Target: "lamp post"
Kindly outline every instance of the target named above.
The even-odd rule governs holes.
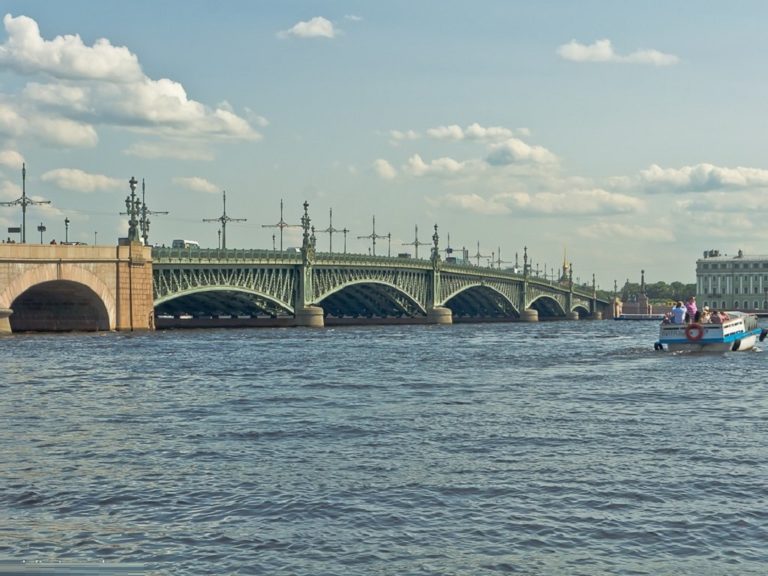
[[[96,231],[94,231],[94,245],[98,244],[97,243],[97,236],[98,232]]]
[[[65,217],[65,243],[68,243],[68,232],[70,221],[68,217]]]
[[[43,224],[42,221],[37,228],[37,229],[40,233],[40,243],[43,244],[43,234],[46,230],[46,228]]]

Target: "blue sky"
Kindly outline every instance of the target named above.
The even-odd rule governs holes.
[[[347,251],[367,253],[374,215],[377,235],[391,234],[391,252],[413,251],[414,227],[419,226],[419,240],[427,243],[437,222],[442,244],[482,253],[481,264],[499,253],[508,266],[525,247],[541,272],[561,267],[565,252],[582,282],[595,276],[603,289],[645,273],[648,281],[694,280],[696,260],[705,249],[765,254],[768,172],[766,159],[768,80],[765,70],[767,5],[762,2],[519,2],[515,1],[439,2],[259,2],[149,1],[119,2],[13,0],[4,2],[0,32],[0,202],[21,196],[21,162],[27,164],[27,194],[53,203],[28,209],[28,241],[40,240],[32,231],[40,221],[48,227],[45,240],[64,237],[64,218],[70,218],[70,240],[111,243],[128,231],[122,212],[130,176],[146,180],[148,207],[171,214],[152,217],[150,242],[161,244],[183,237],[215,248],[218,227],[201,219],[221,216],[221,190],[227,190],[227,214],[248,220],[227,227],[228,247],[270,248],[281,199],[285,201],[285,221],[298,224],[305,199],[317,229],[328,228],[330,208],[335,229],[348,228]],[[0,228],[19,225],[19,208],[0,208]],[[284,246],[298,245],[299,233],[285,230]],[[318,249],[328,250],[328,234],[318,234]],[[387,240],[379,240],[376,253],[387,253]],[[336,251],[344,244],[338,233],[332,241]]]

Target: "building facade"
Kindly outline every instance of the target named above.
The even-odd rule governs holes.
[[[697,289],[697,298],[699,306],[707,305],[715,309],[762,311],[768,310],[768,256],[745,255],[740,249],[735,257],[723,254],[716,249],[703,252],[703,258],[698,259],[696,267]]]

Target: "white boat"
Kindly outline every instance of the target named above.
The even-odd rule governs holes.
[[[700,352],[714,352],[743,351],[752,349],[758,341],[762,342],[768,335],[768,330],[762,329],[757,326],[757,315],[730,310],[727,314],[729,319],[722,323],[700,323],[678,324],[662,322],[660,326],[659,340],[653,346],[657,350]]]
[[[657,350],[700,352],[714,352],[743,351],[752,349],[758,340],[762,342],[768,335],[768,330],[759,328],[756,315],[735,311],[730,311],[726,313],[730,319],[722,323],[700,323],[678,324],[662,322],[660,326],[659,340],[653,346]]]

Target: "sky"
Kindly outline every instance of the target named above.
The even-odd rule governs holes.
[[[0,203],[22,197],[21,165],[27,163],[26,195],[52,204],[27,207],[27,242],[39,242],[38,223],[47,227],[42,241],[63,240],[67,218],[69,240],[111,245],[127,233],[125,202],[131,177],[144,182],[148,209],[160,213],[150,217],[149,243],[170,245],[174,238],[194,239],[204,247],[217,247],[219,223],[202,221],[222,216],[222,191],[226,191],[228,217],[227,244],[231,248],[270,248],[281,241],[276,224],[284,201],[284,222],[298,224],[307,200],[319,251],[328,251],[331,227],[346,230],[347,252],[369,253],[374,219],[378,254],[414,252],[414,238],[428,244],[437,223],[441,247],[467,248],[473,262],[500,260],[503,267],[522,261],[525,246],[534,268],[550,274],[570,262],[576,279],[608,289],[644,274],[647,282],[695,281],[695,263],[705,250],[765,254],[768,178],[768,75],[766,70],[768,3],[760,1],[541,1],[493,0],[422,2],[180,0],[116,2],[81,0],[3,0],[0,7]],[[21,208],[0,206],[0,232],[21,223]],[[284,229],[283,247],[300,246],[300,229]],[[343,250],[343,234],[332,236],[334,252]]]

